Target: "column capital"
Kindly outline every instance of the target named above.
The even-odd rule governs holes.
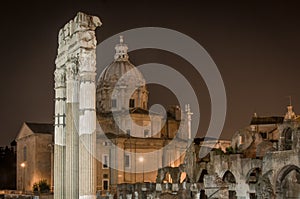
[[[96,55],[95,50],[83,50],[85,49],[81,50],[81,53],[78,58],[79,70],[80,76],[81,76],[88,73],[95,73],[96,71]]]
[[[65,87],[65,82],[66,78],[65,69],[63,68],[57,68],[54,72],[55,88],[56,89],[63,87]]]
[[[67,81],[72,80],[78,81],[78,58],[77,56],[73,56],[67,60],[69,61],[67,62],[66,63],[66,79]]]

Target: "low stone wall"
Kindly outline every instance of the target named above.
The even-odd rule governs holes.
[[[30,195],[26,195],[12,194],[2,194],[1,196],[0,194],[0,199],[34,199],[34,196]]]
[[[138,183],[136,184],[121,184],[117,186],[117,197],[111,196],[113,199],[113,197],[119,199],[143,199],[147,198],[151,199],[158,198],[178,198],[185,199],[194,198],[196,199],[201,197],[201,184],[197,183],[192,184],[188,183],[177,184],[163,183],[162,184],[158,183]]]
[[[22,194],[21,192],[15,191],[0,191],[0,199],[53,199],[53,194],[42,194],[38,195],[28,194]]]

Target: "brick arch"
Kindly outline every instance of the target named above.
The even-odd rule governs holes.
[[[290,172],[294,171],[294,170],[300,174],[300,168],[298,166],[294,165],[287,165],[283,167],[279,172],[276,179],[276,192],[279,193],[282,191],[282,183],[285,178]]]

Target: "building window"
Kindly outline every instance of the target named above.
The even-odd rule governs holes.
[[[111,107],[114,108],[118,107],[117,106],[117,100],[116,99],[112,99],[111,103]]]
[[[146,138],[150,137],[150,133],[148,129],[147,129],[145,130],[144,131],[144,137]]]
[[[267,133],[265,132],[260,132],[261,135],[263,139],[267,139]]]
[[[130,99],[129,104],[129,108],[134,108],[135,106],[135,100],[134,99]]]
[[[105,169],[109,167],[109,156],[107,154],[103,154],[102,157],[102,168],[106,168]]]
[[[130,129],[127,129],[126,132],[127,135],[130,135],[131,132]]]
[[[112,144],[110,142],[104,141],[103,144],[103,146],[110,146]]]
[[[27,148],[28,147],[24,146],[23,151],[23,161],[27,161]]]
[[[131,159],[130,154],[125,154],[124,161],[125,168],[129,168],[132,166],[130,165]]]
[[[109,190],[109,182],[110,181],[106,180],[101,181],[103,182],[103,190]]]
[[[243,136],[241,135],[239,135],[239,138],[238,145],[242,145],[243,143]]]

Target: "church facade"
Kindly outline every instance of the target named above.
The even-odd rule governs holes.
[[[129,57],[127,52],[128,48],[121,35],[120,43],[115,46],[116,53],[113,62],[101,72],[97,85],[97,117],[100,129],[97,133],[97,157],[100,171],[97,172],[98,186],[98,190],[106,190],[109,192],[116,193],[117,185],[123,183],[156,182],[157,170],[165,165],[176,167],[183,163],[185,151],[186,151],[188,135],[186,125],[180,130],[180,123],[184,120],[181,116],[187,118],[178,106],[170,106],[166,117],[161,113],[152,112],[148,108],[148,91],[146,86],[146,82],[140,71],[129,61]]]
[[[53,151],[53,124],[52,124],[25,122],[22,126],[16,139],[17,145],[17,160],[16,164],[17,172],[17,190],[26,191],[32,191],[33,184],[37,183],[41,180],[46,180],[50,187],[53,187],[53,160],[54,156]]]

